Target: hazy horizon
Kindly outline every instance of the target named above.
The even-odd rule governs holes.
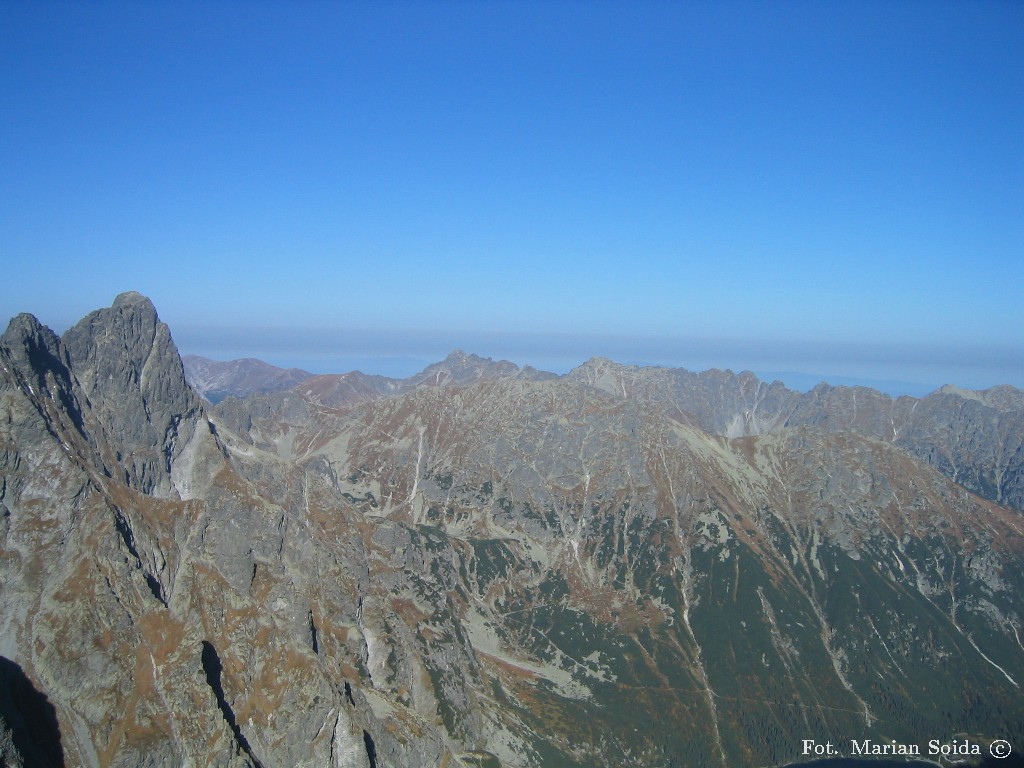
[[[221,361],[252,357],[282,368],[299,368],[314,374],[360,372],[398,378],[412,376],[456,350],[561,374],[595,357],[606,357],[625,365],[679,367],[698,372],[714,368],[739,372],[750,370],[768,383],[778,378],[790,388],[805,391],[823,381],[833,385],[866,385],[895,396],[906,394],[920,397],[948,384],[971,389],[985,389],[1006,383],[1023,389],[1012,374],[1024,370],[1024,359],[1000,359],[1001,350],[977,350],[970,358],[950,350],[889,347],[879,348],[844,345],[828,350],[798,344],[774,345],[736,340],[566,336],[514,334],[494,335],[472,333],[336,331],[266,332],[258,338],[249,330],[211,335],[207,330],[185,329],[181,334],[171,328],[182,352]],[[905,377],[892,376],[893,369]]]

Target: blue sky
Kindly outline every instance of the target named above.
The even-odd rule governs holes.
[[[418,2],[386,3],[116,2],[0,4],[0,254],[4,263],[0,314],[31,311],[59,332],[124,289],[151,296],[183,350],[221,358],[248,355],[316,370],[410,371],[456,347],[560,370],[599,354],[625,361],[896,380],[916,385],[1024,383],[1024,5],[1016,2]]]

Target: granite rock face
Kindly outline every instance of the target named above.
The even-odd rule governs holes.
[[[117,448],[118,460],[126,484],[144,493],[163,497],[188,496],[192,491],[189,465],[209,432],[201,418],[200,401],[186,382],[181,361],[166,324],[160,322],[151,300],[136,293],[118,295],[112,307],[95,311],[66,332],[62,341],[78,380],[80,394]],[[176,465],[183,469],[175,473]]]
[[[775,765],[798,759],[801,740],[852,737],[907,741],[954,737],[1023,739],[1024,524],[1020,511],[968,490],[988,476],[963,471],[993,461],[1005,471],[993,488],[1014,489],[1015,392],[942,392],[915,402],[889,401],[889,433],[877,392],[821,389],[803,396],[744,374],[671,372],[592,361],[566,377],[543,376],[462,354],[418,381],[361,389],[337,381],[207,405],[188,387],[169,331],[146,298],[127,293],[59,338],[28,315],[15,317],[0,343],[0,759],[9,765],[165,766],[490,766]]]

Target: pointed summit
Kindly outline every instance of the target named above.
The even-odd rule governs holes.
[[[181,360],[168,328],[159,318],[153,303],[146,297],[134,291],[119,294],[111,307],[94,311],[65,333],[63,340],[82,385],[89,396],[115,397],[132,422],[138,414],[128,414],[130,403],[140,398],[147,403],[158,401],[170,411],[183,414],[195,408],[195,397],[186,383]]]
[[[117,295],[111,307],[92,312],[65,333],[63,342],[80,385],[108,434],[119,436],[124,457],[124,470],[129,482],[144,492],[173,496],[172,463],[192,438],[202,412],[200,402],[186,381],[181,360],[168,328],[159,318],[153,303],[146,297],[134,291]]]
[[[12,357],[15,362],[25,364],[17,366],[23,370],[45,368],[51,367],[53,361],[66,365],[66,356],[62,348],[58,336],[48,327],[44,325],[33,315],[23,312],[11,319],[7,329],[0,339],[0,344]]]
[[[515,377],[519,372],[519,366],[507,360],[495,361],[491,358],[466,353],[460,349],[456,349],[443,360],[426,367],[422,372],[411,379],[414,384],[423,383],[437,385],[453,384],[462,385],[478,380],[488,380]]]
[[[14,385],[23,389],[32,399],[48,397],[51,403],[59,403],[77,429],[82,430],[80,409],[75,397],[69,357],[58,335],[31,314],[22,313],[12,319],[6,331],[0,339],[0,358],[3,362],[3,376]]]

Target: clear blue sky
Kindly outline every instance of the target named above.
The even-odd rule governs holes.
[[[246,355],[324,370],[354,362],[391,372],[437,358],[452,347],[561,368],[601,353],[629,361],[816,373],[983,386],[1004,381],[1024,385],[1024,4],[1017,2],[335,2],[331,3],[179,2],[0,2],[0,314],[31,311],[59,331],[128,288],[151,296],[184,350],[222,357]]]

